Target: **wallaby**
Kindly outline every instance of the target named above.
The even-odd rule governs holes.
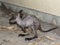
[[[26,32],[26,28],[32,28],[30,29],[34,32],[34,36],[33,37],[25,38],[25,40],[30,40],[34,39],[38,37],[37,32],[37,30],[44,32],[48,32],[53,30],[57,28],[58,27],[55,27],[46,31],[43,30],[41,26],[40,20],[35,16],[33,15],[28,15],[26,12],[25,14],[23,10],[21,10],[17,13],[19,14],[15,16],[12,16],[9,20],[9,24],[16,24],[21,27],[23,32]],[[27,34],[20,34],[17,36],[25,36],[29,34]]]

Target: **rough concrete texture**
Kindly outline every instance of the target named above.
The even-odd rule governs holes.
[[[60,45],[60,28],[58,28],[50,32],[47,33],[43,33],[43,32],[37,31],[38,32],[38,38],[34,39],[30,41],[25,41],[25,38],[30,36],[25,36],[25,37],[18,37],[18,34],[23,33],[21,32],[21,29],[18,29],[17,27],[13,28],[10,29],[10,27],[13,27],[8,24],[8,19],[0,16],[0,45]],[[47,30],[52,28],[56,26],[44,22],[40,22],[43,30]],[[15,31],[14,29],[16,29]],[[16,26],[16,25],[13,25]],[[8,27],[9,27],[9,28]],[[5,28],[5,29],[4,28]],[[17,28],[17,29],[16,28]],[[10,29],[10,30],[9,29]],[[11,30],[12,29],[12,30]],[[32,36],[32,35],[31,35]]]

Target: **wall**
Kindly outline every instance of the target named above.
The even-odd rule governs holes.
[[[25,7],[24,6],[22,7],[23,4],[19,6],[18,5],[12,4],[11,3],[14,2],[13,0],[11,3],[6,3],[6,2],[10,2],[11,0],[7,1],[5,0],[4,4],[9,8],[11,8],[12,10],[14,10],[14,11],[18,11],[22,9],[27,13],[31,15],[34,15],[37,17],[41,20],[48,23],[47,23],[54,24],[54,25],[60,26],[60,16],[59,15],[52,15],[52,13],[50,14],[49,13],[46,13],[42,11],[38,11],[30,8],[29,6],[31,5]],[[1,4],[1,1],[0,1],[0,4]],[[29,7],[29,8],[26,8],[26,7]],[[20,3],[18,3],[19,5]],[[1,0],[4,1],[4,0]],[[21,0],[21,1],[23,1]],[[44,7],[42,6],[44,8]],[[42,9],[42,10],[44,10]],[[16,2],[16,1],[15,1]],[[26,4],[25,4],[26,5]],[[32,6],[33,7],[33,6]],[[48,8],[47,8],[48,9]],[[46,11],[47,11],[47,10]]]
[[[59,7],[60,3],[60,0],[0,0],[2,1],[14,4],[21,6],[30,8],[35,9],[40,11],[49,13],[55,15],[60,16],[60,5]]]

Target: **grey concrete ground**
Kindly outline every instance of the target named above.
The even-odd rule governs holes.
[[[37,31],[38,33],[38,38],[30,41],[25,41],[25,38],[28,36],[22,37],[18,37],[18,34],[22,32],[19,32],[19,30],[15,31],[11,31],[6,29],[5,30],[1,30],[0,33],[0,45],[60,45],[59,42],[60,44],[60,28],[58,28],[52,31],[47,33],[42,33],[44,32]],[[52,28],[56,26],[52,25],[51,25],[47,23],[41,22],[41,25],[43,30],[47,30]],[[6,26],[10,25],[8,23],[8,19],[0,16],[0,25]]]

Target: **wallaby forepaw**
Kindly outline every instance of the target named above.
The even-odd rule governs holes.
[[[26,35],[22,34],[19,34],[18,37],[22,36],[22,37]]]
[[[32,38],[25,38],[26,41],[28,41],[32,40]]]

